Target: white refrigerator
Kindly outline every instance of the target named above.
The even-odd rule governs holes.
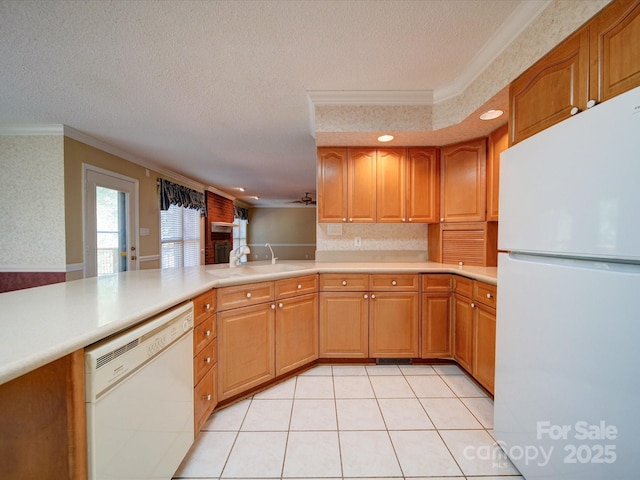
[[[501,156],[499,245],[494,437],[526,479],[616,480],[640,478],[640,86],[562,122],[506,150]]]

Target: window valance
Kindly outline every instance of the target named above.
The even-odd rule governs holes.
[[[248,220],[248,209],[234,205],[233,208],[234,214],[234,218],[238,218],[242,220]]]
[[[160,210],[168,210],[171,204],[191,209],[199,210],[201,215],[205,215],[206,210],[204,193],[192,189],[169,181],[164,179],[159,179],[160,191]]]

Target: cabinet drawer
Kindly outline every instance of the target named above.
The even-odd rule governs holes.
[[[453,279],[451,275],[445,274],[422,274],[422,291],[429,292],[448,292],[453,290]]]
[[[329,273],[320,275],[320,291],[364,291],[369,289],[369,277],[365,274],[335,274]]]
[[[461,295],[471,298],[473,293],[473,280],[465,277],[455,276],[454,283],[455,293]]]
[[[215,338],[216,334],[216,315],[211,315],[204,320],[201,324],[194,328],[194,354],[198,354],[204,346],[208,344]]]
[[[273,301],[274,297],[274,282],[263,282],[257,283],[219,288],[217,291],[218,311],[222,311],[266,302]]]
[[[217,354],[216,343],[214,341],[208,345],[198,354],[194,358],[194,379],[196,384],[202,379],[205,374],[217,361]]]
[[[306,276],[275,281],[275,297],[278,299],[282,299],[305,294],[313,293],[317,292],[318,286],[317,275]]]
[[[478,302],[494,308],[496,307],[497,295],[497,286],[477,281],[474,281],[473,288],[473,299]]]
[[[376,274],[370,276],[370,291],[418,291],[419,275],[415,274]]]
[[[197,297],[193,300],[194,306],[194,325],[198,325],[200,323],[210,315],[216,311],[216,290],[211,290]]]
[[[216,385],[217,367],[214,367],[209,370],[199,383],[194,387],[194,418],[196,435],[215,407],[217,402],[217,397],[215,389]]]

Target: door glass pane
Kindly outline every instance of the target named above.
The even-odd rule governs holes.
[[[127,266],[126,223],[126,194],[117,190],[96,186],[96,226],[97,248],[97,276],[112,274],[125,271]]]

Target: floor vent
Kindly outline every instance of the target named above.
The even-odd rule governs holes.
[[[412,363],[412,359],[408,358],[380,358],[376,359],[376,364],[379,365],[411,365]]]

